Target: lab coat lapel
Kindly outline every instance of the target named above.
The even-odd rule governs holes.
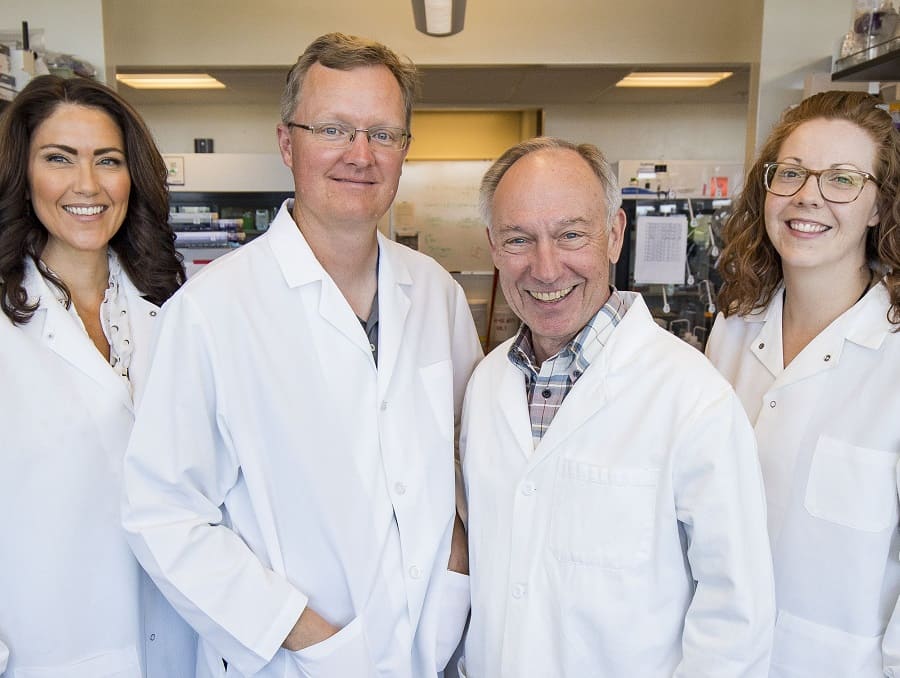
[[[107,394],[118,399],[129,411],[133,411],[132,399],[127,386],[93,344],[88,336],[69,314],[66,308],[58,302],[50,289],[40,276],[34,264],[29,262],[25,283],[30,300],[40,298],[40,307],[30,322],[23,326],[24,331],[77,369],[96,381]]]
[[[509,362],[505,354],[502,358],[505,362],[503,372],[500,378],[496,400],[499,404],[499,408],[514,440],[526,460],[533,456],[534,450],[524,376],[520,370]]]
[[[390,246],[383,244],[384,237],[379,234],[380,260],[379,264],[378,297],[379,310],[378,337],[378,394],[380,399],[385,397],[396,365],[399,358],[406,321],[411,305],[408,289],[414,284],[411,274],[403,262],[394,256]]]
[[[288,200],[282,206],[265,236],[273,256],[277,262],[287,285],[291,288],[304,288],[308,285],[318,284],[319,290],[317,311],[319,315],[365,354],[372,356],[367,339],[360,323],[349,304],[333,280],[318,260],[291,215],[294,200]],[[305,293],[309,290],[304,290],[304,299],[309,299]]]
[[[608,369],[602,353],[577,381],[561,406],[537,447],[532,458],[532,466],[540,463],[593,416],[607,405],[608,397],[605,385],[605,375]]]

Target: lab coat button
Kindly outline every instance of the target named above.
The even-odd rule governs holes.
[[[382,401],[380,408],[383,412],[384,411],[386,410],[388,406],[388,402],[386,401]]]
[[[758,346],[759,349],[763,349],[765,347],[765,343],[761,342]]]
[[[409,574],[411,578],[415,579],[419,579],[421,576],[421,571],[419,567],[413,564],[409,569]]]
[[[406,491],[406,485],[402,482],[397,482],[394,486],[395,493],[399,495],[404,495]]]
[[[156,634],[155,633],[151,633],[149,637],[150,641],[155,641],[156,638]]]
[[[523,495],[528,496],[532,495],[536,491],[536,487],[534,483],[530,481],[523,483],[521,491]]]
[[[826,354],[824,357],[824,361],[827,362],[831,360],[831,356],[830,354]]]
[[[770,408],[775,408],[776,406],[776,402],[775,400],[771,400],[769,404]]]
[[[525,593],[525,586],[522,584],[516,584],[512,590],[512,596],[516,599],[520,599],[524,597]]]

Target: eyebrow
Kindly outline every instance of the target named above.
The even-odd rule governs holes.
[[[859,171],[867,171],[862,169],[854,163],[849,161],[845,162],[832,163],[827,169],[839,169],[845,166],[850,166],[849,169],[855,169]],[[802,160],[794,156],[790,156],[782,160],[777,161],[780,162],[790,162],[799,166],[802,166]]]
[[[41,150],[52,149],[58,149],[71,154],[78,155],[78,151],[75,148],[61,144],[48,144],[40,147]],[[115,147],[107,147],[105,148],[96,149],[93,154],[95,156],[101,155],[112,152],[118,153],[125,155],[124,151],[122,149]]]

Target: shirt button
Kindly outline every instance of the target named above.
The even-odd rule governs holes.
[[[551,397],[552,393],[550,389],[544,389],[541,393],[542,397],[546,399]]]
[[[532,495],[536,491],[536,487],[534,483],[530,481],[524,483],[521,490],[523,495],[528,496]]]
[[[371,352],[375,352],[376,348],[374,344],[372,343],[369,344],[370,350]]]
[[[149,637],[149,638],[151,641],[155,641],[156,637],[156,635],[155,633],[151,633]]]
[[[831,360],[831,356],[830,354],[826,354],[824,357],[824,361],[827,362]]]
[[[512,597],[516,599],[520,599],[524,597],[526,590],[525,586],[522,584],[516,584],[512,590]]]
[[[411,578],[415,579],[419,579],[421,576],[421,571],[419,567],[413,564],[409,569],[409,574]]]
[[[152,317],[156,317],[157,315],[157,311],[153,310],[152,309],[149,313],[150,316]]]
[[[394,486],[395,493],[399,495],[404,495],[406,491],[406,485],[402,482],[397,482]]]
[[[384,411],[386,410],[388,406],[388,402],[386,401],[382,401],[380,408],[383,412]]]
[[[769,402],[770,409],[771,408],[775,408],[776,406],[776,402],[777,401],[773,400]]]

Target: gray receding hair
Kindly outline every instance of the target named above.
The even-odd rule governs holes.
[[[419,92],[419,76],[415,66],[409,59],[403,59],[383,44],[355,36],[350,36],[340,33],[329,33],[318,38],[310,44],[288,73],[284,90],[281,97],[281,119],[284,124],[290,123],[299,99],[304,78],[310,67],[317,62],[326,67],[341,70],[349,70],[360,67],[382,65],[388,68],[395,77],[400,87],[405,109],[405,126],[409,128],[413,104]],[[309,123],[319,121],[303,121]]]
[[[599,179],[604,190],[607,205],[607,230],[611,227],[615,215],[621,206],[621,193],[617,179],[611,165],[602,152],[592,144],[576,144],[557,137],[537,137],[519,143],[505,151],[486,172],[481,183],[479,204],[481,215],[488,227],[492,228],[492,203],[497,186],[505,174],[516,161],[531,153],[544,150],[561,149],[574,151],[584,159]]]

